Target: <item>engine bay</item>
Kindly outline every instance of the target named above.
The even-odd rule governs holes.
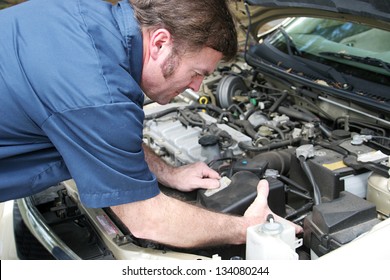
[[[352,241],[389,217],[389,143],[388,120],[378,121],[380,113],[355,105],[346,108],[346,101],[329,95],[322,95],[314,90],[283,85],[281,79],[263,76],[243,61],[231,64],[219,67],[216,72],[205,80],[203,90],[197,94],[188,90],[176,98],[175,102],[164,106],[156,106],[152,103],[145,106],[144,141],[157,154],[168,163],[174,166],[203,161],[225,178],[229,178],[229,184],[211,192],[202,190],[192,193],[182,193],[161,187],[168,194],[212,210],[241,216],[256,196],[256,186],[259,180],[265,178],[270,183],[269,206],[273,212],[304,227],[303,246],[297,249],[300,259],[316,259]],[[246,259],[242,249],[219,248],[218,253],[226,259],[237,258]]]

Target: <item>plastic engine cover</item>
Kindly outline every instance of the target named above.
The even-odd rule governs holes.
[[[256,197],[257,193],[257,185],[260,179],[255,173],[247,171],[240,171],[231,176],[231,182],[227,187],[210,191],[211,190],[198,190],[198,202],[207,208],[220,212],[241,215],[243,215],[246,210]],[[278,180],[273,178],[267,178],[269,185],[268,205],[272,211],[279,215],[285,215],[285,201],[284,184]]]

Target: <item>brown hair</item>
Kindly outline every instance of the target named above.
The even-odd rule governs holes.
[[[194,51],[205,47],[209,47],[222,53],[225,60],[230,60],[236,55],[237,49],[237,34],[232,16],[226,0],[130,0],[133,6],[137,20],[143,28],[153,28],[151,29],[163,28],[167,29],[171,34],[174,41],[176,51],[185,50]]]

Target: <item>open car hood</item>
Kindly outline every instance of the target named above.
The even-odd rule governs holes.
[[[255,38],[261,29],[271,21],[284,18],[300,16],[317,17],[327,17],[336,19],[362,22],[378,28],[390,30],[390,2],[377,0],[354,0],[350,1],[338,0],[320,0],[316,1],[304,0],[292,1],[286,0],[278,1],[266,0],[248,0],[238,3],[232,4],[233,8],[232,10],[241,27],[247,31],[249,24],[247,11],[249,11],[251,19],[251,28],[250,32]],[[246,8],[244,3],[249,5]]]
[[[298,8],[300,11],[314,14],[320,12],[333,13],[343,14],[356,16],[364,18],[370,18],[376,21],[381,21],[390,22],[390,2],[379,0],[351,0],[347,1],[343,0],[319,0],[315,1],[307,0],[299,0],[295,1],[283,0],[282,1],[276,0],[247,0],[245,2],[252,6],[259,6],[263,7],[265,11],[269,9],[283,11],[283,13],[296,13]],[[317,9],[317,12],[313,11]]]

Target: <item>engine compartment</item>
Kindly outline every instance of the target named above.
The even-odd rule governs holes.
[[[384,114],[308,87],[295,87],[278,77],[262,75],[242,60],[235,63],[219,67],[216,72],[205,80],[202,91],[195,93],[188,90],[176,98],[175,102],[164,106],[157,106],[152,103],[145,106],[144,141],[157,154],[168,163],[175,166],[202,161],[231,181],[229,185],[214,192],[200,190],[195,193],[182,193],[161,187],[168,194],[213,210],[240,216],[255,198],[257,182],[264,177],[270,183],[269,206],[275,213],[304,227],[302,247],[296,249],[300,259],[315,259],[339,248],[359,237],[387,218],[390,214],[389,163],[389,125]],[[245,259],[245,249],[228,247],[199,250],[190,253],[211,255],[216,252],[225,259],[238,258]]]

